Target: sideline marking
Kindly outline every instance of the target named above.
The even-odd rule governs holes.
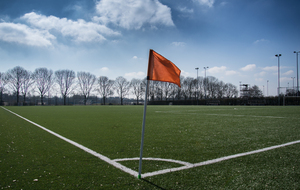
[[[169,159],[155,158],[149,157],[147,158],[141,158],[144,160],[149,160],[160,161],[171,162],[187,166],[192,166],[193,164],[186,162],[178,160]],[[138,157],[134,157],[136,158],[128,158],[118,159],[114,159],[114,161],[126,161],[137,160],[141,159]]]
[[[87,152],[95,156],[121,170],[136,177],[138,174],[138,172],[134,171],[131,169],[118,163],[117,162],[112,160],[107,157],[96,152],[78,143],[62,136],[46,128],[19,115],[3,107],[2,108],[11,113],[32,124],[40,128],[57,137]]]
[[[143,158],[143,160],[148,160],[165,161],[172,162],[184,165],[180,167],[161,170],[153,172],[150,172],[142,174],[142,178],[173,172],[192,168],[215,163],[240,157],[258,153],[268,151],[274,149],[283,147],[295,144],[300,143],[300,140],[296,140],[298,141],[294,141],[279,145],[277,145],[265,148],[247,152],[223,157],[206,161],[201,162],[193,164],[187,162],[169,159],[153,158]],[[136,177],[139,173],[121,164],[117,163],[117,161],[120,161],[135,160],[140,158],[130,158],[116,159],[112,160],[107,157],[100,154],[86,147],[62,136],[46,128],[27,119],[1,106],[1,108],[11,113],[32,124],[38,127],[71,144],[95,156],[121,170],[127,173]]]
[[[258,153],[267,151],[278,148],[295,144],[300,143],[300,140],[296,141],[295,141],[279,145],[277,145],[261,149],[237,154],[223,157],[215,159],[202,162],[193,164],[190,166],[185,166],[174,168],[161,170],[159,171],[146,173],[141,176],[145,177],[148,177],[163,174],[171,172],[173,172],[188,169],[205,165],[207,165],[223,161],[227,160],[244,156]]]
[[[154,111],[157,113],[172,113],[182,115],[186,115],[197,114],[202,115],[219,116],[227,116],[244,117],[251,117],[268,118],[276,118],[283,119],[287,117],[273,116],[265,116],[249,115],[242,115],[226,114],[211,114],[195,113],[187,113],[179,111]],[[199,110],[186,110],[189,112],[196,112]]]
[[[281,119],[286,117],[272,116],[263,116],[249,115],[240,115],[226,114],[204,114],[206,115],[221,116],[229,116],[244,117],[254,117],[269,118],[280,118]]]

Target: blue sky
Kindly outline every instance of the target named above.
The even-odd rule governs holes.
[[[208,66],[206,76],[213,76],[223,81],[239,86],[239,82],[252,85],[258,85],[267,96],[267,80],[269,80],[269,95],[275,95],[277,91],[277,66],[278,60],[274,55],[280,53],[281,75],[281,86],[292,87],[293,83],[292,77],[296,77],[296,55],[293,51],[300,51],[300,0],[160,0],[33,0],[0,0],[0,71],[4,72],[16,66],[21,66],[28,70],[34,71],[35,68],[46,67],[55,71],[61,69],[71,69],[75,71],[87,71],[99,76],[106,76],[113,80],[120,75],[130,80],[134,78],[144,78],[146,74],[149,49],[153,49],[175,63],[182,71],[182,75],[186,77],[196,77],[195,67],[199,67],[199,76],[205,76],[203,67]]]

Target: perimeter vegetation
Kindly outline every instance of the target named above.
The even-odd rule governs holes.
[[[283,187],[287,189],[297,189],[300,185],[300,144],[295,144],[259,153],[236,158],[208,165],[147,177],[141,180],[123,171],[21,119],[3,109],[0,109],[0,189],[27,189],[76,189],[170,189],[261,189],[279,189]],[[201,106],[148,106],[146,124],[144,151],[144,157],[178,160],[190,163],[198,163],[219,158],[300,140],[300,107],[285,107]],[[5,107],[16,113],[48,129],[97,152],[111,159],[135,158],[139,156],[143,106],[36,106],[34,107]],[[142,173],[146,173],[183,166],[177,163],[163,161],[159,160],[144,160]],[[138,171],[138,159],[128,159],[120,163],[133,170]]]

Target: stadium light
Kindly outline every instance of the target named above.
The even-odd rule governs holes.
[[[208,66],[203,68],[205,69],[205,77],[205,79],[204,77],[205,81],[205,100],[206,98],[206,89],[207,85],[206,74],[206,69],[209,68]]]
[[[280,105],[280,58],[281,54],[277,54],[274,56],[278,57],[278,105]]]
[[[298,71],[298,54],[300,51],[294,51],[295,54],[296,52],[296,62],[297,66],[296,64],[297,68],[296,66],[297,70],[297,82],[296,80],[297,84],[297,95],[298,97],[299,88],[299,84]]]
[[[269,80],[267,80],[267,98],[268,96],[268,84]]]
[[[197,71],[197,90],[196,94],[197,104],[198,106],[198,91],[199,87],[198,89],[199,84],[198,77],[198,72],[199,68],[198,67],[194,69],[198,70]]]
[[[295,77],[291,77],[293,80],[293,93],[294,91],[294,81]]]

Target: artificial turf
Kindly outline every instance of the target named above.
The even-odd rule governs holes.
[[[255,189],[266,188],[279,189],[283,187],[287,189],[298,189],[300,178],[299,158],[300,154],[300,145],[298,144],[204,166],[150,177],[140,180],[77,148],[0,108],[0,140],[1,144],[0,159],[0,188],[25,189],[72,189],[76,188],[83,189],[216,189]],[[300,140],[300,107],[216,106],[148,106],[147,112],[144,151],[144,157],[149,157],[179,160],[192,163],[196,163],[221,157],[268,147],[293,141]],[[139,157],[143,110],[143,106],[35,106],[31,107],[5,107],[16,113],[40,125],[112,159]],[[157,161],[143,161],[143,173],[175,167],[179,164]],[[119,163],[138,171],[138,161],[127,161]]]

